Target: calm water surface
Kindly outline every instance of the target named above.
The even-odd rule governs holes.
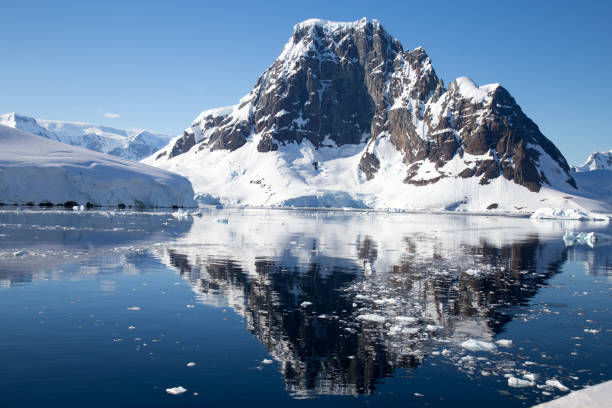
[[[202,210],[196,214],[175,213],[24,211],[1,210],[0,217],[0,407],[143,407],[176,406],[226,407],[233,406],[333,406],[528,406],[568,393],[545,382],[553,379],[573,390],[612,379],[610,356],[612,349],[612,246],[566,245],[562,238],[565,231],[596,231],[612,235],[610,225],[478,216],[270,210]],[[188,390],[180,395],[167,394],[166,389],[179,386]],[[508,378],[525,379],[524,387],[509,386]]]

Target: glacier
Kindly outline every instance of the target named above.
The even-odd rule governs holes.
[[[0,203],[10,205],[41,205],[74,204],[96,206],[170,207],[177,206],[194,206],[194,193],[190,181],[179,175],[157,168],[58,142],[6,126],[0,125]]]

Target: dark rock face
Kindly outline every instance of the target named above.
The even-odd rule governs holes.
[[[447,177],[480,177],[480,184],[484,185],[501,176],[536,192],[554,176],[576,188],[566,161],[555,145],[541,133],[536,124],[527,117],[506,89],[498,85],[477,86],[467,78],[459,78],[446,89],[432,67],[430,58],[421,47],[409,52],[387,33],[379,22],[363,20],[351,23],[339,23],[311,20],[296,25],[292,36],[279,57],[258,79],[252,91],[233,107],[203,112],[172,147],[168,158],[182,154],[198,144],[200,149],[235,150],[243,146],[251,137],[257,144],[257,150],[263,153],[275,151],[287,144],[309,142],[315,147],[366,143],[359,167],[367,181],[375,178],[381,164],[374,148],[386,138],[403,154],[405,164],[433,163],[438,173],[425,176],[419,172],[417,166],[408,171],[404,182],[416,185],[427,185]],[[465,154],[476,157],[464,160],[463,169],[453,172],[443,168],[449,161],[458,158],[463,160]],[[555,169],[543,168],[542,155],[547,155]]]

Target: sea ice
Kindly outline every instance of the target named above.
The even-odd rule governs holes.
[[[532,381],[517,378],[512,376],[510,376],[507,381],[509,386],[512,387],[517,388],[532,387],[536,384]]]
[[[601,332],[601,329],[584,329],[584,331],[585,333],[598,334]]]
[[[396,316],[395,319],[397,321],[400,323],[408,324],[417,322],[417,319],[413,317],[401,316]]]
[[[487,342],[473,339],[469,339],[461,343],[461,347],[473,351],[492,351],[496,349],[496,346],[492,343]]]
[[[374,322],[383,323],[387,319],[383,316],[378,315],[374,314],[362,314],[364,315],[360,315],[356,318],[359,320]]]
[[[188,390],[181,386],[176,386],[178,387],[167,388],[166,391],[169,394],[174,395],[178,395],[183,393],[187,391]]]
[[[565,386],[560,382],[557,380],[546,380],[545,384],[550,387],[553,387],[558,389],[561,391],[569,391],[569,388]]]
[[[496,341],[496,344],[501,347],[511,347],[513,343],[512,340],[506,339],[500,339]]]

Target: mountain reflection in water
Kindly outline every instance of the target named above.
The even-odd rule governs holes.
[[[280,364],[288,391],[296,396],[323,394],[371,394],[380,378],[392,376],[397,368],[417,368],[430,353],[457,354],[451,349],[467,339],[476,339],[491,343],[513,317],[513,306],[524,305],[568,259],[568,253],[588,264],[587,272],[611,274],[609,251],[593,251],[578,247],[566,248],[558,232],[582,224],[534,223],[526,219],[453,216],[279,212],[270,211],[258,214],[232,213],[228,223],[216,223],[208,217],[196,218],[190,232],[173,243],[154,250],[155,255],[187,279],[202,303],[218,306],[230,306],[245,319],[248,329]],[[501,356],[492,374],[515,373],[513,358]],[[477,361],[460,355],[452,361],[469,375],[477,370]]]

